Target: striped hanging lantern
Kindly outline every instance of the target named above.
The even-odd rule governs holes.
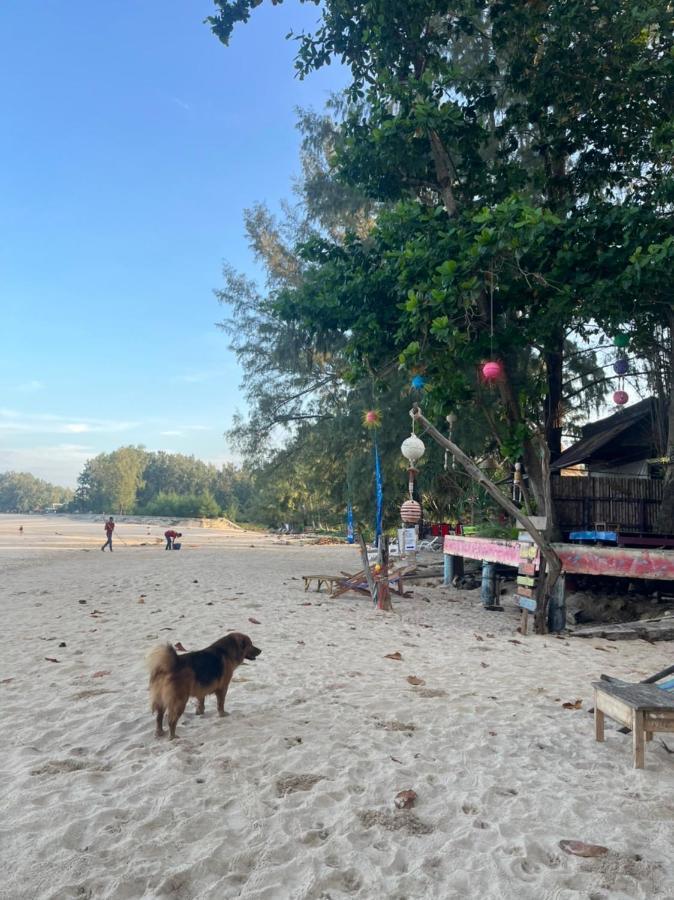
[[[421,521],[422,515],[422,507],[417,501],[411,500],[406,500],[401,506],[400,513],[402,522],[407,525],[416,525]]]

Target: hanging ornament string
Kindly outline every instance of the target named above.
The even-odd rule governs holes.
[[[493,358],[494,321],[494,281],[493,264],[490,270],[490,357]]]

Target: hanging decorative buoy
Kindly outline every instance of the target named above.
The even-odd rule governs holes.
[[[489,361],[484,363],[481,370],[485,381],[492,382],[500,379],[503,373],[503,368],[500,362],[496,361]]]
[[[367,428],[373,429],[378,428],[381,424],[382,419],[381,412],[376,409],[366,410],[363,416],[363,425]]]
[[[618,390],[614,392],[613,397],[614,403],[619,406],[623,406],[627,403],[629,399],[629,395],[623,390]]]
[[[401,452],[403,456],[410,464],[414,469],[416,463],[422,458],[425,452],[425,444],[414,434],[412,434],[404,440],[401,446]]]
[[[414,389],[419,391],[423,390],[424,386],[425,386],[426,380],[421,374],[415,374],[411,381],[411,384]]]
[[[629,364],[627,358],[621,357],[616,360],[613,366],[615,373],[620,376],[623,376],[627,374],[629,369]]]
[[[406,500],[401,506],[400,513],[402,522],[407,525],[416,525],[421,521],[422,515],[422,507],[417,501],[411,500]]]
[[[614,345],[619,348],[626,348],[629,344],[630,339],[628,334],[623,333],[619,333],[614,336]]]

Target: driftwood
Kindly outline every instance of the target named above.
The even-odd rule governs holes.
[[[596,625],[589,625],[574,629],[570,634],[575,637],[588,638],[604,638],[611,641],[620,640],[634,640],[641,639],[650,641],[663,640],[674,640],[674,616],[667,616],[656,619],[640,620],[616,624]],[[665,677],[660,672],[657,677]],[[669,670],[674,672],[674,667]]]
[[[541,557],[541,567],[545,572],[544,577],[540,577],[537,600],[537,608],[535,616],[535,625],[537,633],[545,633],[547,629],[547,611],[552,590],[561,572],[562,567],[560,559],[550,542],[533,524],[530,518],[513,504],[491,481],[467,455],[452,441],[442,435],[422,414],[417,404],[414,404],[410,414],[414,420],[422,424],[427,433],[441,446],[450,451],[454,457],[471,477],[484,488],[487,493],[526,530],[540,551]]]

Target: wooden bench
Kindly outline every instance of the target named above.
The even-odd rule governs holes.
[[[604,741],[604,717],[607,716],[632,730],[634,768],[643,768],[645,741],[651,741],[655,732],[674,732],[674,697],[653,684],[632,684],[601,681],[594,683],[595,737],[597,741]]]
[[[316,582],[316,591],[320,592],[324,584],[328,586],[330,596],[335,598],[346,592],[352,591],[369,595],[369,589],[364,570],[352,574],[344,572],[338,575],[308,575],[302,576],[305,593],[309,590],[312,582]],[[404,567],[399,569],[395,569],[389,573],[389,584],[391,591],[401,596],[405,596],[404,577],[412,571],[414,567]]]
[[[316,581],[316,591],[320,593],[321,587],[325,584],[328,586],[330,594],[332,594],[335,586],[344,580],[344,576],[342,575],[335,576],[317,575],[307,575],[302,577],[304,584],[304,591],[307,592],[312,582]]]

